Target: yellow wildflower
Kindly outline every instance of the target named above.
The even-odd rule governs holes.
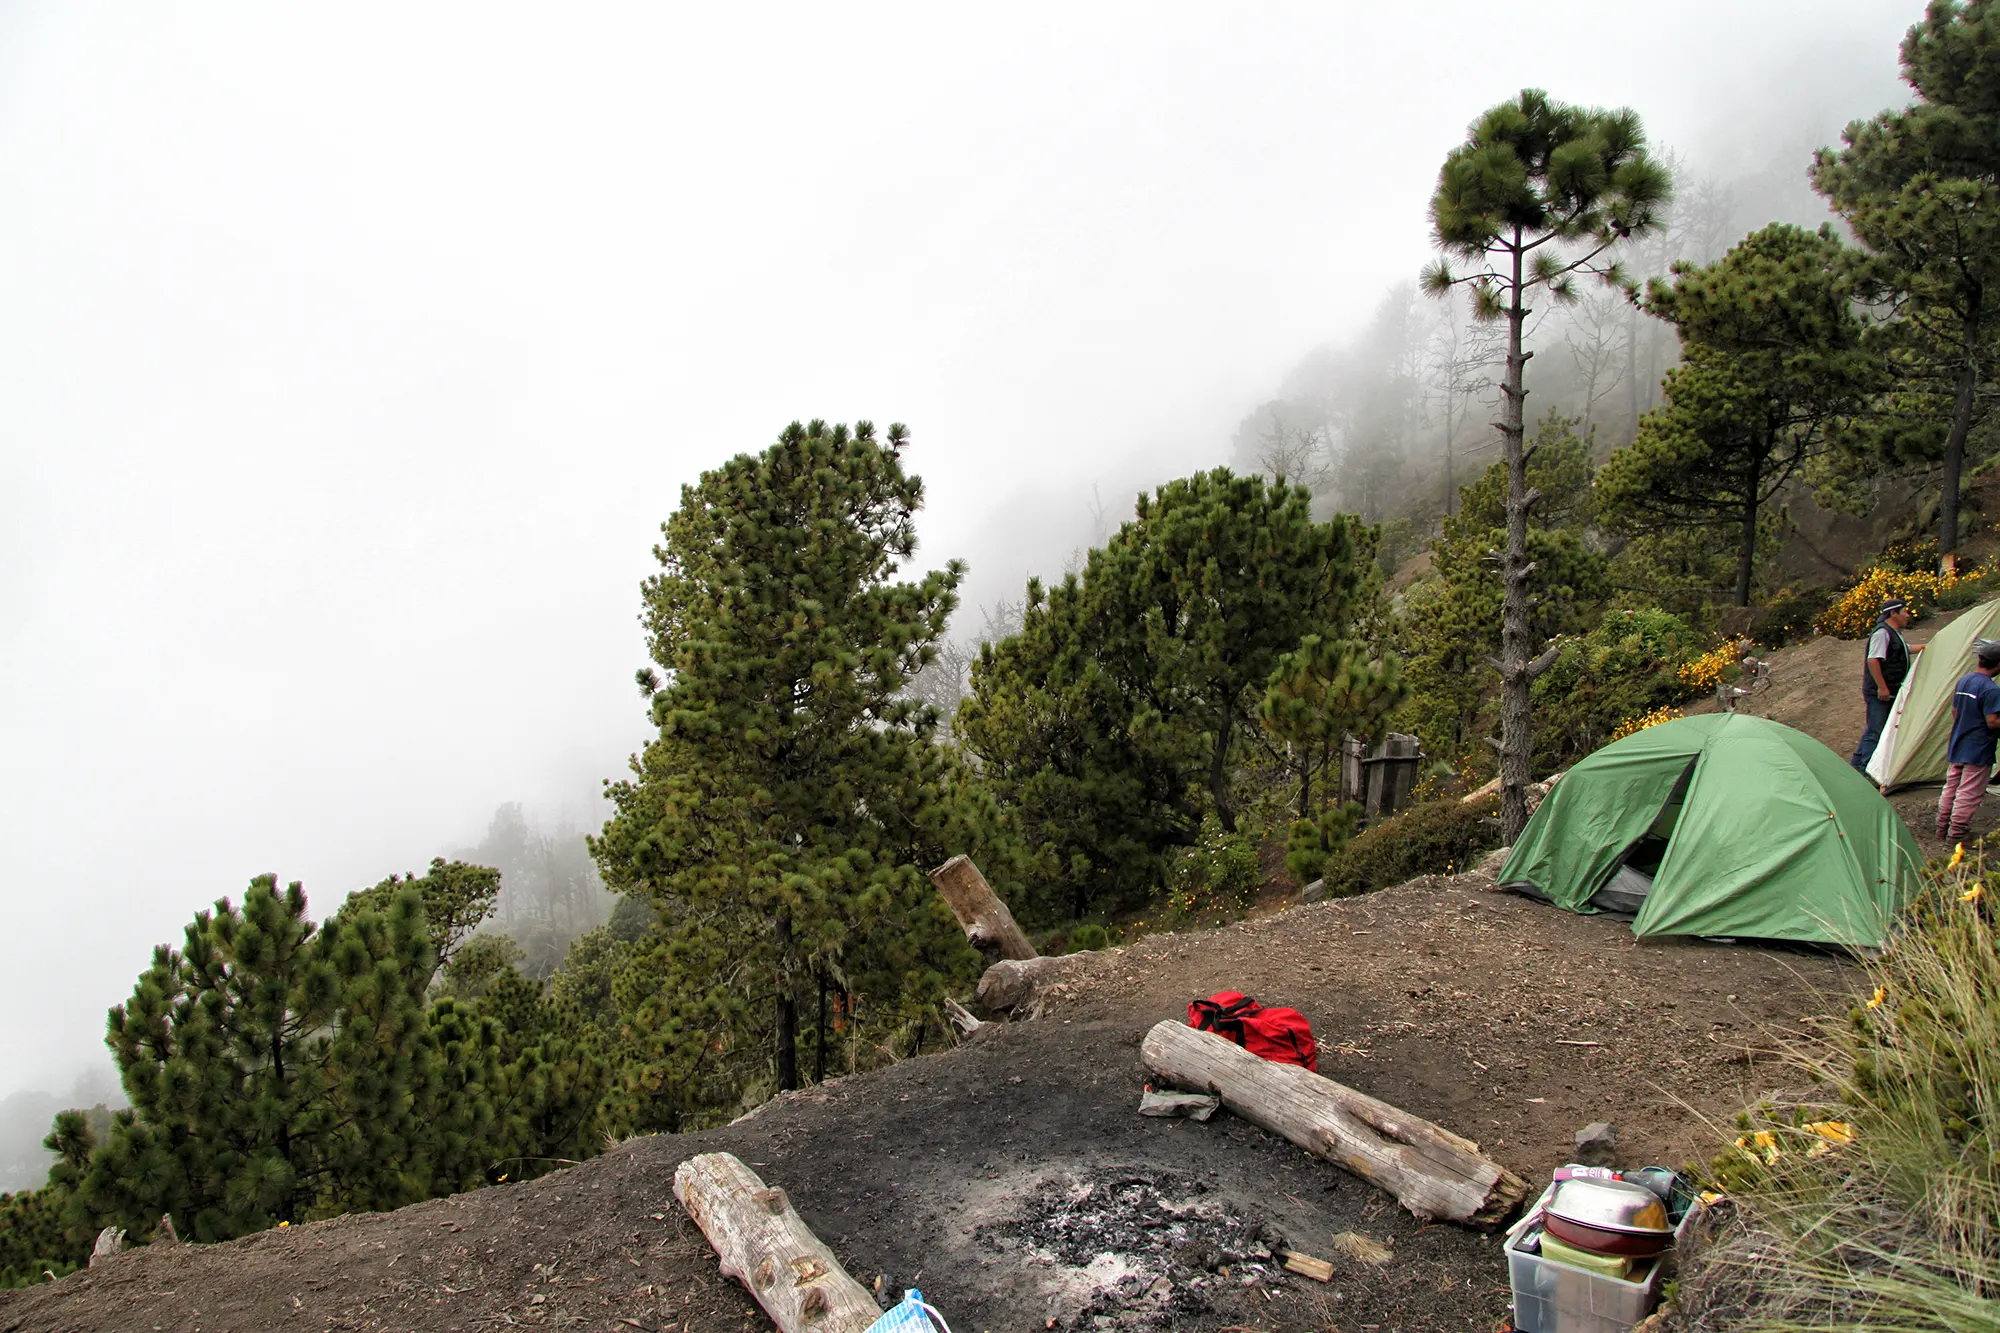
[[[1816,1135],[1830,1143],[1838,1145],[1851,1144],[1855,1138],[1855,1132],[1852,1124],[1848,1122],[1832,1121],[1806,1123],[1800,1127],[1803,1131]]]
[[[1887,994],[1886,987],[1879,984],[1867,1002],[1867,1008],[1872,1009],[1878,1008],[1885,1002]]]
[[[1962,862],[1964,858],[1964,847],[1962,842],[1955,845],[1954,850],[1945,868],[1948,870],[1957,868]]]
[[[289,1221],[285,1221],[281,1220],[278,1224],[280,1229],[287,1228],[291,1225]]]
[[[1979,901],[1983,893],[1983,884],[1975,883],[1958,897],[1961,902],[1972,903]]]

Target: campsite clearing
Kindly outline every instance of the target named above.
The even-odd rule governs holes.
[[[1461,1134],[1528,1181],[1568,1159],[1578,1127],[1616,1120],[1627,1161],[1677,1165],[1708,1150],[1742,1101],[1786,1082],[1770,1052],[1809,1015],[1842,1013],[1861,983],[1859,970],[1820,954],[1634,938],[1623,922],[1559,912],[1466,874],[1313,905],[1209,933],[1155,936],[1101,958],[1050,996],[1039,1021],[989,1024],[958,1050],[782,1097],[728,1129],[634,1140],[574,1169],[397,1211],[265,1232],[230,1245],[139,1250],[58,1283],[0,1295],[0,1331],[386,1330],[473,1333],[504,1327],[709,1331],[769,1328],[672,1198],[674,1167],[693,1153],[730,1150],[789,1195],[803,1218],[863,1284],[920,1285],[961,1330],[1161,1328],[1488,1330],[1505,1308],[1507,1272],[1497,1241],[1456,1226],[1421,1225],[1380,1190],[1226,1113],[1205,1124],[1140,1116],[1142,1035],[1195,997],[1229,987],[1302,1008],[1314,1022],[1327,1075]],[[1283,1262],[1245,1257],[1262,1248],[1334,1256],[1330,1283],[1281,1271]],[[1393,1253],[1380,1267],[1344,1259],[1335,1237],[1351,1231]]]

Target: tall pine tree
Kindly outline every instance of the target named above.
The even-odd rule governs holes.
[[[1499,554],[1502,590],[1500,763],[1503,838],[1513,842],[1528,819],[1524,792],[1531,777],[1532,739],[1531,683],[1554,658],[1531,633],[1529,607],[1535,564],[1529,549],[1530,517],[1538,496],[1528,487],[1525,424],[1526,322],[1538,298],[1574,301],[1576,278],[1587,275],[1618,285],[1625,279],[1613,260],[1614,246],[1659,227],[1671,190],[1668,173],[1648,155],[1639,118],[1629,110],[1610,112],[1565,105],[1532,88],[1484,113],[1471,127],[1466,142],[1447,155],[1430,207],[1435,239],[1447,256],[1424,271],[1425,288],[1442,297],[1467,284],[1480,319],[1505,321],[1508,340],[1502,379],[1501,441],[1507,481],[1504,544]],[[1469,272],[1453,272],[1452,259],[1473,265]]]
[[[906,696],[910,679],[932,659],[957,597],[958,563],[909,583],[895,576],[913,550],[922,483],[901,466],[908,433],[893,425],[882,442],[867,422],[854,427],[792,424],[762,455],[740,455],[686,488],[655,552],[662,570],[645,584],[645,618],[660,682],[650,701],[660,739],[634,761],[634,778],[609,787],[616,812],[593,845],[609,885],[659,900],[682,957],[700,965],[664,970],[653,981],[667,1011],[699,1016],[659,1058],[663,1067],[688,1069],[767,1031],[779,1089],[800,1085],[801,1005],[825,986],[871,988],[877,1006],[933,995],[971,956],[921,871],[941,855],[949,758],[935,742],[937,711]]]

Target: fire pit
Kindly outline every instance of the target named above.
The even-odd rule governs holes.
[[[1267,1218],[1221,1199],[1206,1181],[1183,1173],[1152,1168],[1108,1167],[1049,1176],[1015,1197],[1007,1216],[978,1228],[974,1238],[981,1248],[1001,1252],[1034,1276],[1034,1287],[1046,1304],[1045,1315],[1070,1328],[1176,1328],[1189,1316],[1215,1312],[1223,1302],[1238,1309],[1244,1286],[1288,1286],[1275,1253],[1284,1241]]]

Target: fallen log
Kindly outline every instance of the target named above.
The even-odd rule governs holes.
[[[1122,950],[1102,950],[1021,960],[1001,960],[985,970],[977,986],[976,999],[980,1005],[993,1012],[1015,1011],[1015,1018],[1023,1017],[1053,990],[1067,983],[1083,979],[1111,961]]]
[[[819,1241],[791,1207],[784,1189],[770,1188],[738,1158],[728,1153],[707,1153],[687,1159],[676,1169],[673,1193],[719,1255],[721,1273],[743,1283],[783,1333],[864,1333],[882,1314],[871,1294],[845,1272],[830,1250]]]
[[[1478,1145],[1397,1108],[1297,1066],[1264,1060],[1222,1037],[1168,1019],[1154,1026],[1141,1044],[1145,1066],[1168,1081],[1218,1095],[1227,1109],[1317,1155],[1331,1160],[1385,1190],[1421,1219],[1443,1219],[1486,1228],[1496,1227],[1519,1207],[1528,1191],[1525,1182],[1479,1152]]]
[[[930,872],[929,876],[947,902],[969,941],[977,948],[997,950],[1001,959],[1032,960],[1039,955],[1006,907],[968,856],[958,855]]]

